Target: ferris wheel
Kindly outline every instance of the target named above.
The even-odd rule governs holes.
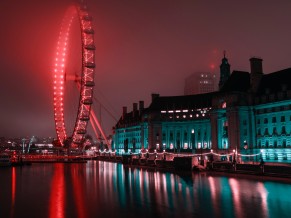
[[[64,116],[65,81],[66,79],[65,69],[68,61],[67,57],[69,42],[70,31],[73,20],[77,18],[80,24],[81,40],[82,60],[81,73],[78,79],[78,85],[79,95],[77,116],[76,117],[72,135],[72,143],[77,145],[82,143],[87,130],[87,126],[92,116],[93,90],[95,83],[94,84],[95,64],[95,56],[94,31],[92,25],[92,18],[89,14],[86,6],[82,4],[83,5],[73,5],[68,8],[62,22],[62,25],[58,40],[54,62],[53,77],[53,91],[54,113],[55,128],[58,140],[62,145],[67,138],[67,135]],[[104,132],[101,130],[101,134],[105,137]]]

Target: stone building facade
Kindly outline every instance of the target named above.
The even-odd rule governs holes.
[[[291,68],[268,74],[263,74],[262,58],[250,58],[251,72],[233,71],[230,75],[229,63],[224,55],[221,66],[220,91],[196,95],[178,96],[161,96],[157,94],[152,94],[152,102],[146,109],[142,100],[137,108],[137,103],[133,103],[133,110],[129,112],[124,108],[122,116],[116,125],[113,143],[113,148],[118,151],[133,152],[138,152],[143,149],[183,153],[200,154],[211,152],[226,154],[236,151],[242,160],[251,160],[258,161],[258,158],[262,158],[266,161],[275,162],[291,162],[291,79]]]

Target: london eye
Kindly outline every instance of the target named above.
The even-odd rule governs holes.
[[[84,137],[87,131],[87,126],[93,114],[96,123],[96,117],[92,112],[93,95],[95,67],[95,56],[94,31],[92,25],[92,18],[89,14],[87,8],[84,4],[79,5],[73,5],[68,8],[62,22],[61,31],[60,31],[54,60],[53,79],[53,96],[55,129],[58,141],[63,145],[68,136],[65,123],[64,108],[65,91],[66,71],[68,53],[69,39],[71,27],[75,18],[77,18],[79,23],[79,30],[81,34],[81,42],[82,63],[80,76],[75,80],[78,80],[78,89],[79,94],[77,114],[75,120],[72,135],[70,136],[72,139],[72,143],[77,145],[83,143]],[[98,127],[103,137],[105,137],[104,133],[99,125]]]

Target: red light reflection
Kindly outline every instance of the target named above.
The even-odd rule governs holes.
[[[82,184],[81,181],[82,176],[80,176],[78,172],[83,172],[83,170],[78,170],[78,168],[83,166],[84,165],[79,165],[75,167],[70,168],[72,169],[71,174],[73,186],[73,190],[74,196],[75,204],[77,211],[78,218],[84,218],[88,217],[86,213],[86,211],[84,203],[85,201],[84,197],[84,192],[83,192],[85,184]]]
[[[12,194],[11,211],[11,217],[14,217],[14,212],[15,202],[16,186],[16,172],[15,167],[12,167],[12,178],[11,182],[12,182],[11,186]]]
[[[64,169],[64,165],[62,164],[55,164],[55,168],[54,175],[52,180],[51,195],[50,193],[49,217],[52,218],[64,218],[65,216],[65,186]]]

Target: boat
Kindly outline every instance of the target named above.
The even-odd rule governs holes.
[[[5,166],[10,166],[12,165],[11,156],[10,154],[6,153],[1,153],[0,156],[0,167]]]

